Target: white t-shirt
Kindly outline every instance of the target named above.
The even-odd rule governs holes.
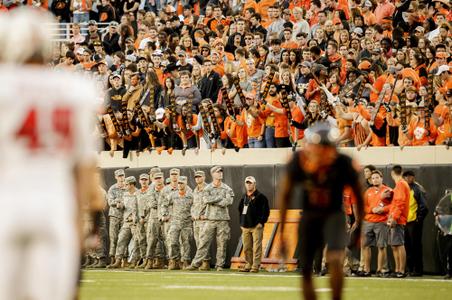
[[[0,66],[0,204],[4,200],[9,202],[11,197],[32,197],[33,193],[40,200],[43,194],[73,196],[73,168],[76,163],[95,159],[97,147],[96,139],[92,133],[95,126],[95,112],[98,96],[94,85],[79,75],[62,70],[54,70],[41,66]]]

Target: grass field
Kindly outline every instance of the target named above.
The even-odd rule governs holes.
[[[217,272],[156,271],[148,272],[108,271],[84,271],[82,280],[81,293],[81,300],[132,300],[153,299],[176,300],[224,300],[228,299],[237,300],[272,300],[299,299],[300,290],[299,285],[300,277],[294,273],[270,273],[246,274],[226,271],[221,273]],[[417,279],[346,278],[345,299],[356,300],[394,299],[399,300],[439,300],[452,299],[452,281],[445,281],[437,277]],[[328,277],[322,277],[315,280],[317,290],[320,295],[319,299],[329,299]]]

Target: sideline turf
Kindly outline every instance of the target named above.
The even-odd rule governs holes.
[[[81,288],[81,300],[132,300],[153,299],[176,300],[224,300],[228,299],[237,300],[273,300],[298,299],[300,278],[294,273],[273,273],[245,274],[234,272],[201,272],[169,271],[136,272],[118,271],[90,271],[83,271],[83,276]],[[413,279],[346,278],[345,300],[374,300],[378,299],[389,300],[437,300],[452,299],[452,281],[444,281],[437,277]],[[316,278],[315,283],[320,295],[319,299],[329,299],[328,277]]]

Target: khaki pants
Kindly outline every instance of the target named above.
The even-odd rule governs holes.
[[[252,228],[247,228],[241,227],[242,232],[243,250],[245,255],[245,259],[246,263],[245,268],[249,269],[250,268],[256,269],[258,270],[260,266],[262,254],[262,249],[263,227],[259,223],[256,227]]]

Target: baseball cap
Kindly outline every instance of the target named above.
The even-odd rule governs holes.
[[[93,41],[93,46],[102,46],[102,42],[97,40]]]
[[[178,179],[178,183],[185,183],[186,185],[187,181],[187,177],[185,176],[180,176]]]
[[[140,174],[139,179],[142,180],[140,179],[145,179],[149,180],[149,175],[145,173],[141,173],[143,174]]]
[[[420,26],[417,26],[415,29],[415,31],[418,31],[423,33],[425,31],[424,27]]]
[[[134,55],[127,55],[126,58],[126,60],[128,60],[132,62],[136,62],[136,56]]]
[[[79,47],[76,52],[76,54],[81,55],[83,55],[85,53],[85,49],[83,47]]]
[[[205,176],[205,172],[203,171],[195,171],[195,172],[194,176],[197,177],[204,177]]]
[[[363,35],[363,31],[360,27],[356,27],[353,31],[354,33],[359,35],[362,36]]]
[[[118,22],[114,21],[113,21],[109,23],[109,26],[112,27],[118,27],[119,26]]]
[[[365,60],[363,61],[358,65],[358,69],[363,70],[369,70],[371,66],[371,63],[369,61]]]
[[[153,176],[154,179],[159,178],[163,178],[164,176],[163,177],[163,172],[156,172]]]
[[[88,26],[97,25],[97,22],[95,20],[91,20],[88,22]]]
[[[111,75],[111,78],[121,78],[121,75],[119,73],[115,72],[114,71]]]
[[[180,169],[176,168],[172,168],[171,170],[170,168],[170,175],[176,174],[179,175],[180,173]]]
[[[450,70],[450,69],[449,65],[441,65],[438,69],[435,75],[436,76],[440,75],[444,72],[449,72]]]
[[[211,168],[210,171],[211,174],[218,172],[223,171],[223,170],[221,166],[215,166]]]
[[[150,169],[150,173],[153,174],[158,173],[156,172],[161,172],[161,169],[158,167],[153,167]]]
[[[163,118],[165,113],[165,109],[163,108],[158,108],[155,113],[157,119],[159,120]]]
[[[136,178],[134,176],[130,176],[126,178],[125,181],[126,184],[135,183],[136,183]]]
[[[125,176],[125,173],[123,169],[117,169],[119,170],[115,170],[114,173],[115,176]]]
[[[308,61],[302,61],[300,65],[304,67],[311,68],[312,64]]]
[[[372,3],[370,1],[366,0],[364,3],[364,6],[367,7],[372,7]]]
[[[245,183],[248,182],[256,183],[256,181],[255,177],[251,176],[247,176],[245,179]]]
[[[163,56],[163,54],[161,50],[156,50],[151,54],[154,56]]]

